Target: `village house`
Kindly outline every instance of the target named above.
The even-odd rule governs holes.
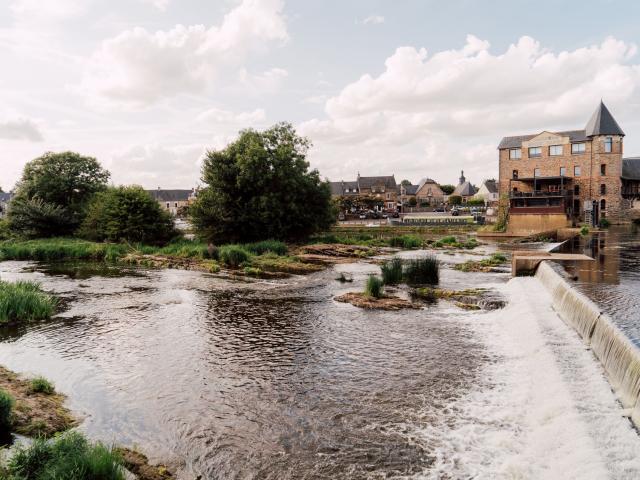
[[[637,158],[623,159],[623,139],[625,134],[602,101],[584,129],[556,132],[548,131],[527,135],[504,137],[499,145],[499,190],[501,195],[508,195],[510,204],[510,223],[516,216],[533,215],[547,215],[548,227],[554,227],[573,222],[587,221],[597,223],[603,217],[624,218],[631,209],[638,206],[640,174],[640,164]],[[530,223],[535,220],[516,219],[516,223]],[[556,216],[552,221],[550,215]]]
[[[358,173],[357,179],[353,181],[330,182],[332,196],[337,197],[344,196],[363,197],[367,197],[379,200],[382,205],[383,203],[385,209],[396,209],[398,204],[399,196],[399,189],[394,176],[380,176],[366,177],[362,176]]]
[[[438,184],[433,179],[427,178],[422,179],[417,187],[415,195],[418,205],[423,206],[438,206],[445,202],[445,195]]]
[[[475,200],[483,200],[486,204],[490,204],[495,203],[499,200],[499,192],[498,185],[495,179],[490,179],[488,180],[484,180],[476,193],[473,198]]]
[[[12,193],[8,193],[0,192],[0,219],[5,217],[7,213],[8,205],[12,197]]]
[[[195,200],[197,193],[195,189],[188,190],[184,189],[161,189],[159,186],[157,190],[147,190],[148,193],[160,204],[161,208],[167,211],[172,215],[175,216],[182,212],[185,207],[186,207]]]
[[[466,203],[470,199],[476,194],[476,190],[474,186],[468,181],[466,179],[464,175],[464,171],[461,171],[461,175],[459,179],[459,182],[451,196],[458,196],[462,198],[462,203]]]

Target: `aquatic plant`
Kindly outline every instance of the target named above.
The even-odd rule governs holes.
[[[479,261],[475,261],[471,260],[455,265],[453,268],[460,271],[467,272],[486,272],[490,271],[493,267],[498,266],[503,264],[507,261],[507,257],[503,253],[497,252],[488,257]]]
[[[275,240],[264,240],[262,241],[256,242],[243,245],[245,249],[252,253],[256,255],[261,255],[268,252],[277,254],[281,256],[287,254],[288,249],[287,245],[283,242]]]
[[[387,262],[381,266],[382,277],[384,285],[396,285],[402,282],[403,278],[403,260],[395,256],[393,259]]]
[[[54,384],[42,376],[37,376],[39,377],[33,378],[30,382],[30,391],[33,393],[42,393],[48,395],[52,395],[55,391]]]
[[[245,248],[240,245],[225,245],[220,247],[219,251],[220,261],[225,264],[232,267],[239,267],[243,263],[250,259],[251,255]]]
[[[423,245],[423,240],[419,237],[415,235],[403,235],[401,236],[396,236],[392,237],[388,240],[388,244],[392,247],[402,248],[406,249],[419,248]]]
[[[369,275],[365,287],[364,294],[369,297],[376,298],[381,298],[383,294],[383,283],[381,279],[375,275]]]
[[[0,324],[18,321],[29,321],[40,320],[50,318],[54,312],[57,305],[57,300],[49,294],[43,292],[39,284],[33,282],[23,281],[12,283],[0,281]]]
[[[125,473],[120,455],[112,448],[107,447],[101,443],[92,444],[81,434],[77,432],[70,432],[49,442],[42,439],[36,439],[30,446],[19,446],[7,465],[10,478],[18,480],[29,479],[42,480],[46,479],[103,480],[125,480]]]
[[[11,422],[11,416],[12,412],[15,402],[12,396],[8,393],[2,389],[0,389],[0,431],[6,431],[9,429]]]
[[[436,257],[429,256],[410,260],[406,262],[404,270],[403,277],[406,283],[413,285],[429,284],[434,285],[439,283],[439,262]]]
[[[113,261],[127,253],[132,248],[123,244],[96,243],[82,240],[66,238],[52,238],[46,239],[23,241],[8,241],[0,243],[0,260],[31,260],[46,261],[69,260],[106,260]]]

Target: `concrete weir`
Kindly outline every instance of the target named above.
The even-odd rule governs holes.
[[[590,345],[594,354],[600,361],[614,390],[625,408],[633,409],[631,417],[635,425],[640,428],[640,350],[613,322],[610,317],[605,314],[590,300],[571,286],[547,261],[543,261],[539,266],[536,273],[536,277],[550,293],[553,299],[553,307],[560,317],[580,335],[585,344]]]
[[[515,251],[512,255],[512,275],[517,276],[522,273],[534,272],[540,263],[546,260],[551,260],[559,262],[568,261],[594,261],[594,259],[586,255],[580,254],[576,254],[554,253],[542,251]]]

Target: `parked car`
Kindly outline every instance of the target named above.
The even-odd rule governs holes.
[[[392,218],[399,218],[400,216],[399,212],[395,211],[392,214]]]
[[[454,208],[455,209],[452,209],[450,213],[452,217],[453,216],[458,216],[460,215],[460,211],[459,210]]]
[[[363,220],[367,218],[367,214],[364,212],[363,212],[358,215],[359,220],[360,219],[364,219]]]
[[[444,213],[446,210],[444,206],[440,206],[438,207],[437,207],[433,210],[436,212]]]

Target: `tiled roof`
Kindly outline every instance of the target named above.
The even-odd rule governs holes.
[[[407,195],[415,195],[419,189],[419,185],[406,185],[407,186],[404,186],[406,196]]]
[[[337,182],[330,182],[331,191],[332,195],[340,195],[352,193],[357,193],[358,189],[357,182],[353,181],[341,181]],[[349,192],[345,192],[348,188]]]
[[[495,180],[485,180],[484,184],[489,193],[498,193],[498,187]]]
[[[173,189],[169,190],[158,189],[156,190],[146,190],[155,200],[162,202],[172,202],[187,201],[192,193],[192,190]]]
[[[504,137],[499,144],[498,149],[513,148],[521,148],[523,142],[528,141],[540,134],[536,134]],[[562,136],[569,136],[571,142],[579,142],[587,140],[587,136],[585,130],[573,130],[571,131],[552,132]]]
[[[599,106],[593,114],[585,129],[587,136],[602,135],[625,135],[624,133],[603,102],[601,101]]]
[[[11,200],[12,194],[7,192],[0,192],[0,202],[8,203]]]
[[[383,184],[387,188],[397,188],[395,177],[393,176],[381,176],[365,177],[359,176],[357,181],[361,189],[368,189],[379,184]]]
[[[631,157],[629,158],[624,158],[622,165],[622,178],[629,180],[640,180],[640,157]]]
[[[468,181],[465,181],[465,182],[457,186],[454,191],[452,195],[457,196],[470,196],[475,195],[476,191],[472,184]]]

